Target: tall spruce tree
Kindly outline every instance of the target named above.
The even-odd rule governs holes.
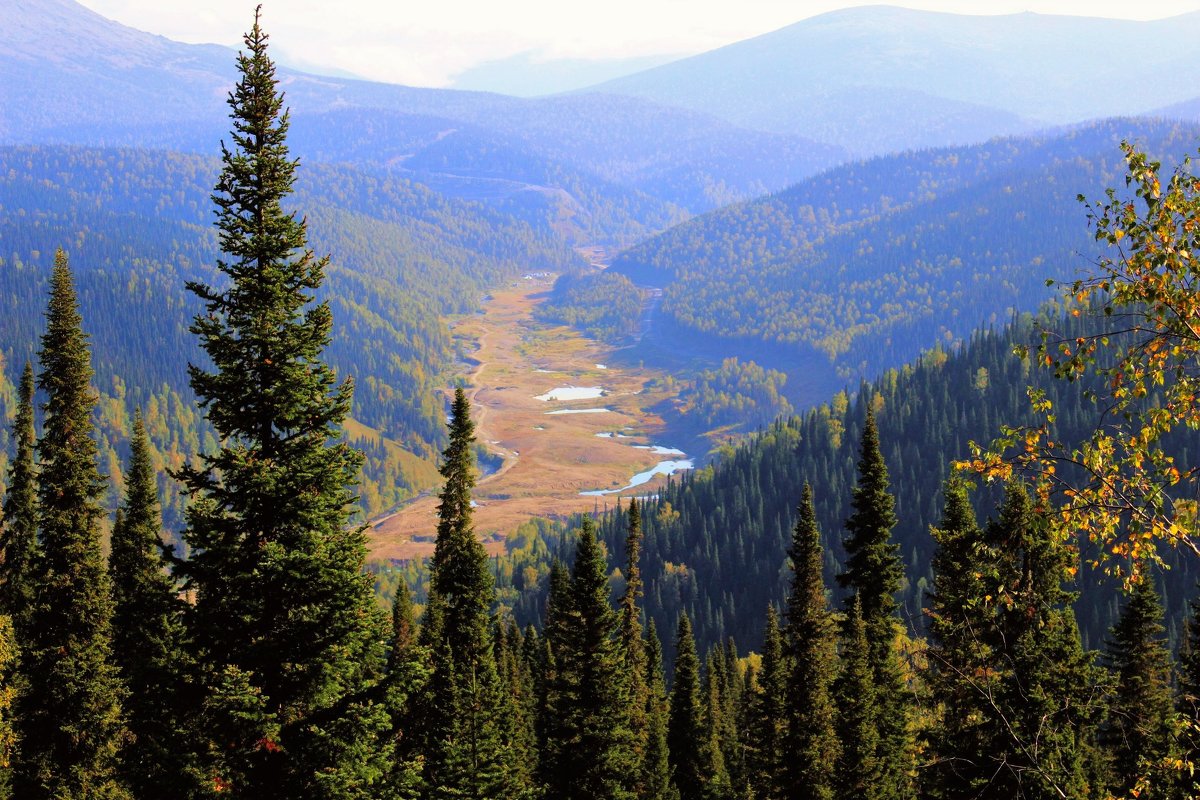
[[[788,716],[787,691],[790,671],[783,651],[783,640],[774,606],[768,606],[760,670],[758,677],[758,690],[753,698],[749,729],[746,733],[750,743],[749,767],[752,796],[761,800],[782,800],[791,796],[786,776],[789,769],[787,762],[794,754],[786,748]]]
[[[37,526],[37,499],[35,453],[36,441],[34,417],[34,376],[32,366],[26,361],[19,386],[18,403],[12,429],[12,437],[16,445],[15,454],[8,471],[7,493],[3,504],[3,527],[0,533],[0,612],[10,616],[14,629],[23,641],[28,635],[28,623],[35,595],[39,549]]]
[[[638,500],[632,499],[627,514],[628,531],[625,542],[626,560],[625,575],[626,587],[620,603],[619,614],[620,645],[622,661],[622,678],[625,683],[625,697],[630,753],[634,768],[629,773],[629,788],[635,797],[645,797],[647,790],[646,781],[652,772],[646,765],[650,692],[646,658],[646,646],[641,621],[642,582],[640,564],[642,530]]]
[[[723,696],[725,682],[723,672],[723,653],[715,647],[706,661],[704,692],[704,740],[702,744],[702,755],[705,773],[704,796],[709,800],[732,800],[734,794],[733,783],[728,766],[727,732],[730,720],[726,713],[726,706]]]
[[[704,750],[707,740],[704,721],[704,708],[701,698],[700,665],[689,619],[686,614],[680,617],[675,647],[676,654],[673,685],[671,690],[668,732],[668,746],[675,790],[681,800],[704,800],[709,775]]]
[[[910,727],[910,703],[897,650],[900,627],[895,615],[897,607],[895,596],[901,585],[903,570],[898,554],[899,546],[891,541],[891,530],[897,523],[887,469],[882,455],[874,414],[868,409],[860,450],[858,481],[852,492],[852,513],[846,522],[845,548],[848,555],[845,572],[837,576],[839,583],[850,591],[859,604],[869,646],[869,658],[874,679],[879,731],[877,759],[880,771],[879,797],[885,800],[901,800],[913,796],[914,788],[911,773],[913,767],[914,743]]]
[[[662,648],[653,619],[648,622],[645,645],[648,686],[646,719],[647,723],[646,752],[642,769],[642,800],[671,800],[678,795],[673,789],[671,778],[671,768],[668,747],[668,731],[669,709],[663,669]]]
[[[1083,650],[1071,605],[1076,596],[1064,588],[1072,573],[1075,556],[1065,543],[1057,540],[1036,512],[1023,484],[1015,480],[1008,485],[1000,512],[984,530],[992,565],[983,575],[999,592],[995,599],[995,620],[985,633],[996,683],[988,699],[991,708],[987,718],[991,732],[981,756],[991,760],[995,770],[987,788],[995,796],[1039,798],[1084,797],[1099,773],[1095,737],[1101,707],[1093,656]]]
[[[940,526],[930,531],[938,547],[933,558],[934,589],[928,599],[929,635],[927,682],[941,712],[930,736],[933,753],[924,782],[930,795],[941,798],[971,797],[988,785],[997,768],[988,754],[990,748],[988,720],[996,711],[989,703],[995,692],[997,672],[990,660],[991,651],[986,641],[994,606],[989,605],[983,576],[989,571],[991,559],[987,551],[963,480],[950,480],[944,486],[944,509]]]
[[[150,443],[139,410],[135,417],[125,499],[111,537],[109,569],[113,600],[113,656],[129,692],[125,708],[132,740],[123,753],[123,775],[136,797],[164,797],[185,793],[181,767],[189,750],[189,733],[185,728],[185,701],[191,700],[188,690],[193,679],[184,651],[183,605],[160,546],[162,526],[156,479],[151,459]]]
[[[628,776],[639,767],[629,756],[629,740],[617,618],[609,603],[610,592],[605,559],[590,518],[585,516],[577,544],[570,584],[570,600],[558,623],[545,632],[554,658],[554,672],[549,682],[547,715],[552,719],[547,747],[556,757],[547,770],[547,797],[557,800],[601,800],[631,797]]]
[[[1148,567],[1133,586],[1107,644],[1104,661],[1114,675],[1115,681],[1101,740],[1112,761],[1113,789],[1118,796],[1129,796],[1142,778],[1150,778],[1151,792],[1141,791],[1142,797],[1168,797],[1170,784],[1160,767],[1171,749],[1171,729],[1173,705],[1171,661],[1165,637],[1162,606]]]
[[[475,798],[518,797],[529,788],[522,782],[528,766],[515,764],[516,753],[504,742],[506,701],[495,658],[491,613],[496,593],[485,550],[475,535],[470,495],[475,482],[474,426],[466,393],[460,388],[455,391],[441,473],[445,482],[439,497],[437,537],[431,566],[430,601],[422,634],[433,656],[426,738],[425,780],[432,795]]]
[[[835,685],[837,731],[840,744],[838,760],[835,767],[834,792],[838,800],[880,800],[887,796],[879,749],[880,708],[877,702],[878,695],[870,659],[870,645],[856,594],[851,600],[842,634],[841,653],[842,670]]]
[[[788,790],[784,796],[804,800],[830,800],[833,796],[832,784],[839,746],[836,732],[832,688],[837,673],[836,650],[836,629],[827,605],[823,575],[824,553],[816,520],[811,488],[806,484],[803,490],[789,554],[793,575],[787,606],[787,626],[783,637],[787,664],[785,726],[786,744],[783,764]]]
[[[129,798],[119,778],[120,753],[128,738],[121,707],[126,694],[112,657],[112,599],[101,546],[102,497],[106,485],[97,471],[92,419],[96,398],[90,386],[92,374],[87,336],[83,332],[72,276],[64,252],[57,252],[51,283],[46,330],[41,342],[39,387],[45,394],[45,426],[37,446],[40,464],[37,496],[42,549],[36,594],[21,662],[23,692],[19,700],[20,756],[15,778],[15,795],[24,798]]]
[[[214,191],[221,254],[216,267],[225,280],[218,286],[187,284],[205,305],[191,326],[213,367],[189,366],[191,384],[222,444],[178,473],[191,497],[184,534],[191,555],[180,571],[195,599],[190,618],[209,691],[204,726],[213,760],[207,778],[233,797],[370,797],[391,761],[386,707],[367,691],[383,676],[387,628],[363,569],[367,550],[363,530],[349,522],[361,455],[340,439],[353,392],[321,358],[330,340],[332,317],[328,304],[314,302],[328,263],[306,248],[306,223],[284,207],[295,180],[296,164],[287,149],[288,120],[258,13],[236,60],[240,78],[230,95],[231,145],[222,144],[222,169]]]

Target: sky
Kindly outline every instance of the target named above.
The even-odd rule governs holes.
[[[563,0],[264,0],[263,18],[278,60],[299,68],[417,86],[449,86],[471,67],[520,55],[525,62],[562,59],[605,61],[697,53],[774,30],[814,15],[859,4],[838,0]],[[80,0],[85,7],[130,26],[184,42],[238,45],[259,0]],[[929,10],[981,14],[1033,12],[1138,19],[1162,18],[1200,9],[1200,0],[990,0],[910,0],[893,4]]]

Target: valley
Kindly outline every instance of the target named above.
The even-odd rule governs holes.
[[[692,462],[669,433],[661,411],[676,395],[677,384],[661,380],[666,373],[615,355],[614,347],[588,338],[567,327],[534,321],[533,309],[545,299],[555,276],[541,273],[516,279],[491,294],[480,313],[462,316],[451,327],[459,346],[470,349],[465,382],[475,415],[477,441],[496,466],[481,477],[474,493],[476,526],[491,554],[503,552],[504,535],[532,517],[556,517],[613,507],[621,496],[654,494],[667,480],[664,473],[686,468]],[[428,492],[395,512],[373,522],[370,532],[372,556],[378,559],[408,559],[433,553],[437,498]]]

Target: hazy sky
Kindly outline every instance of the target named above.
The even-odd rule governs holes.
[[[372,79],[416,85],[445,86],[470,66],[527,51],[546,58],[608,59],[671,53],[695,53],[772,30],[820,13],[861,3],[838,0],[457,0],[264,0],[264,20],[279,59],[298,66],[343,71]],[[87,7],[130,26],[189,42],[238,43],[258,0],[80,0]],[[1160,18],[1200,9],[1200,0],[993,0],[913,0],[895,5],[960,13],[996,14],[1026,11],[1139,19]]]

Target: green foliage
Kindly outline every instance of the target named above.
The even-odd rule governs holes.
[[[1105,662],[1114,676],[1113,696],[1108,703],[1107,721],[1101,731],[1101,743],[1110,754],[1116,794],[1127,795],[1137,786],[1139,777],[1153,775],[1153,784],[1169,786],[1169,778],[1161,769],[1163,761],[1171,754],[1173,713],[1172,664],[1164,637],[1162,606],[1150,572],[1145,572],[1133,586],[1105,650]],[[1144,796],[1167,796],[1167,792],[1160,790]]]
[[[816,519],[811,488],[806,484],[800,501],[797,520],[788,554],[793,574],[787,606],[787,625],[784,634],[786,704],[783,715],[786,736],[784,750],[788,755],[782,764],[787,786],[794,787],[787,797],[810,800],[831,800],[833,771],[838,759],[839,743],[836,736],[832,689],[836,674],[836,628],[828,608],[823,577],[824,549]]]
[[[841,800],[875,800],[885,797],[884,789],[886,781],[885,768],[880,759],[880,709],[875,672],[871,664],[871,649],[858,595],[852,595],[843,631],[841,650],[842,669],[835,688],[837,730],[841,748],[835,771],[836,796]]]
[[[674,675],[670,698],[670,711],[667,740],[674,785],[680,800],[704,800],[712,765],[706,760],[705,746],[708,741],[704,723],[704,707],[701,699],[700,666],[688,616],[680,617],[675,646]]]
[[[348,524],[361,455],[339,440],[351,402],[351,389],[321,357],[331,338],[332,316],[328,303],[313,302],[328,263],[307,249],[305,222],[283,208],[296,177],[286,144],[288,124],[258,15],[238,59],[239,81],[230,95],[231,145],[222,147],[223,167],[214,191],[221,256],[217,262],[221,286],[191,280],[187,286],[205,305],[191,326],[212,367],[190,366],[191,387],[222,442],[177,473],[191,497],[184,534],[190,557],[179,566],[187,589],[195,593],[191,627],[201,662],[211,734],[210,752],[220,753],[207,780],[236,796],[368,797],[382,782],[390,756],[386,708],[363,692],[378,681],[384,665],[384,624],[363,568],[366,551],[363,530]]]
[[[535,318],[548,322],[574,326],[589,337],[608,342],[618,342],[636,335],[641,318],[643,299],[642,293],[625,275],[605,270],[592,273],[566,273],[557,279],[549,298],[535,308]]]
[[[641,765],[632,752],[628,715],[628,698],[617,615],[610,608],[607,563],[590,521],[586,517],[579,538],[567,594],[556,598],[554,625],[547,624],[546,637],[554,668],[546,683],[546,750],[553,757],[544,769],[548,797],[590,800],[633,797],[629,785]]]
[[[1115,143],[1131,134],[1129,121],[1109,120],[1054,136],[907,153],[843,165],[781,191],[693,219],[622,253],[610,267],[642,284],[663,287],[661,332],[692,347],[703,341],[726,347],[746,344],[766,364],[792,363],[805,380],[806,400],[817,402],[850,379],[863,378],[910,361],[936,342],[965,338],[980,325],[1004,320],[1015,310],[1035,308],[1051,297],[1044,286],[1048,271],[1099,251],[1079,224],[1075,193],[1089,186],[1095,191],[1120,177],[1123,165],[1113,157]],[[1137,124],[1137,137],[1155,152],[1179,153],[1196,139],[1195,129],[1168,121]]]
[[[754,797],[764,800],[781,800],[789,796],[788,786],[800,788],[805,784],[789,784],[786,777],[791,768],[789,755],[794,755],[797,751],[787,746],[790,718],[787,691],[789,675],[788,662],[784,659],[782,638],[778,624],[778,616],[773,606],[768,606],[757,690],[751,699],[750,724],[746,733],[749,740],[750,753],[749,760],[750,787]]]
[[[648,673],[647,646],[643,633],[641,602],[643,594],[641,575],[641,528],[640,505],[636,499],[631,501],[627,514],[628,533],[625,542],[626,564],[624,572],[625,590],[621,598],[618,611],[621,675],[626,684],[624,700],[627,715],[629,755],[633,763],[626,782],[635,798],[644,798],[651,791],[649,784],[653,779],[654,766],[648,763],[653,676]]]
[[[6,494],[3,507],[3,529],[0,540],[3,556],[0,560],[0,608],[23,639],[29,634],[28,623],[37,589],[36,577],[39,555],[35,453],[36,439],[34,424],[34,378],[32,366],[26,362],[20,385],[18,406],[12,427],[12,438],[16,444],[16,451],[9,467]]]
[[[678,796],[671,781],[671,767],[668,748],[669,707],[663,672],[662,648],[652,619],[648,625],[646,637],[646,663],[648,679],[646,751],[642,773],[642,791],[638,796],[643,800],[670,800]]]
[[[428,790],[436,796],[460,796],[478,798],[498,796],[517,797],[529,787],[523,784],[529,765],[515,763],[519,753],[507,747],[505,736],[511,691],[506,695],[495,657],[490,614],[495,597],[493,580],[483,548],[475,536],[471,511],[471,489],[475,484],[474,427],[466,394],[458,388],[451,411],[449,439],[441,469],[445,484],[439,496],[437,538],[431,566],[430,598],[420,641],[429,648],[432,670],[423,722],[425,750],[424,779]]]
[[[988,562],[982,535],[970,503],[967,487],[961,480],[949,480],[945,486],[945,503],[941,523],[930,531],[938,546],[933,559],[933,591],[928,598],[929,632],[927,683],[941,708],[930,740],[934,755],[927,784],[933,796],[950,798],[969,795],[988,783],[996,768],[986,756],[990,733],[985,722],[993,710],[986,705],[995,690],[996,676],[978,668],[989,652],[983,634],[989,623],[993,599],[983,578]]]
[[[122,753],[124,779],[135,796],[144,797],[187,792],[179,776],[191,750],[190,732],[185,729],[186,716],[194,699],[189,693],[195,680],[194,667],[186,651],[187,636],[183,620],[185,607],[161,550],[162,527],[156,479],[144,426],[139,413],[135,418],[131,457],[125,479],[126,494],[110,539],[109,572],[113,602],[113,656],[129,694],[124,707],[132,740]]]
[[[14,785],[16,796],[27,798],[125,798],[131,796],[119,780],[119,759],[127,737],[121,705],[127,696],[112,658],[112,601],[101,548],[101,498],[105,485],[96,468],[96,449],[91,421],[95,406],[88,344],[66,255],[58,251],[40,356],[42,370],[37,384],[46,397],[44,431],[37,445],[40,467],[37,484],[38,514],[42,555],[37,564],[37,587],[20,661],[22,694],[18,701],[20,752]]]
[[[742,362],[735,358],[726,358],[718,369],[700,371],[679,394],[684,406],[681,411],[682,421],[687,424],[699,423],[704,431],[727,426],[738,431],[749,432],[766,426],[775,420],[792,412],[792,407],[782,391],[788,376],[776,370],[765,369],[754,362]]]

